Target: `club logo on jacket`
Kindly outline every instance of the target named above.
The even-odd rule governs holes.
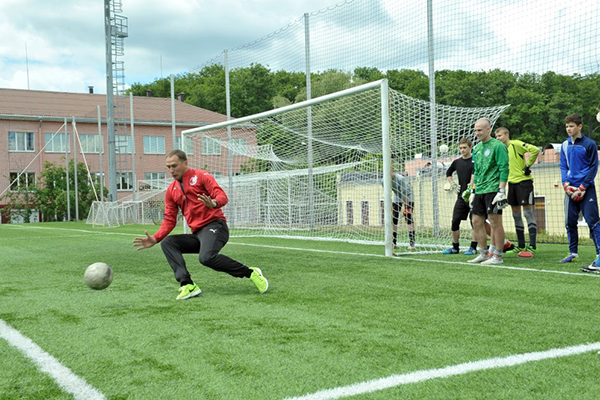
[[[487,158],[489,156],[491,152],[490,149],[486,149],[484,153],[484,154]]]
[[[198,181],[198,177],[195,175],[191,177],[189,181],[190,186],[194,186],[197,182]]]

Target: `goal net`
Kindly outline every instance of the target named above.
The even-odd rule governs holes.
[[[229,203],[224,209],[233,236],[271,236],[386,245],[386,254],[391,255],[391,180],[390,166],[403,173],[412,186],[415,198],[413,217],[416,229],[416,244],[418,252],[437,251],[450,243],[450,221],[455,198],[441,190],[445,181],[445,172],[452,159],[458,157],[458,141],[463,137],[474,139],[472,126],[479,117],[488,117],[493,123],[506,107],[466,108],[437,105],[432,114],[430,103],[408,97],[387,88],[387,80],[381,80],[286,107],[222,123],[183,131],[182,135],[192,137],[193,148],[186,148],[190,167],[209,171],[228,194]],[[401,220],[398,225],[399,253],[408,245],[407,224]],[[442,157],[436,149],[445,142],[451,151]]]

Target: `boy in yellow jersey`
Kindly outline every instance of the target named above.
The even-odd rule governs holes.
[[[540,152],[536,146],[517,140],[510,140],[510,133],[508,129],[503,126],[495,130],[495,137],[507,146],[509,161],[508,192],[508,203],[511,207],[517,235],[518,244],[514,251],[521,258],[532,258],[536,251],[536,243],[537,225],[534,214],[533,181],[530,168],[535,162]],[[529,244],[525,245],[525,231],[521,211],[521,207],[527,220],[529,236]],[[525,153],[531,153],[527,161],[525,158]]]

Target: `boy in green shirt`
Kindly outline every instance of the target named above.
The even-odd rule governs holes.
[[[510,134],[507,128],[501,127],[495,131],[496,139],[500,140],[507,147],[509,160],[508,193],[508,202],[512,209],[512,215],[514,220],[518,242],[518,247],[514,249],[520,258],[531,258],[536,250],[536,241],[537,225],[534,214],[533,207],[534,203],[533,192],[533,179],[530,168],[535,162],[540,152],[537,147],[519,140],[510,140]],[[529,240],[529,245],[525,246],[525,233],[523,221],[521,213],[521,206],[528,222]],[[524,157],[526,153],[530,153],[530,158],[526,161]]]

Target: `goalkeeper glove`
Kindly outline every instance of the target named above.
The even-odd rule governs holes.
[[[473,186],[470,184],[468,184],[467,188],[461,195],[462,199],[467,203],[471,203],[470,202],[471,197],[474,192]]]
[[[569,182],[565,182],[564,184],[563,182],[563,186],[565,193],[568,197],[572,198],[573,193],[576,191],[576,188],[572,187]]]
[[[525,165],[523,169],[524,174],[527,176],[529,176],[531,173],[530,167],[526,165]]]
[[[571,194],[571,199],[574,201],[582,201],[585,195],[586,190],[585,186],[581,185]]]
[[[499,210],[500,210],[504,208],[509,205],[508,204],[506,195],[505,188],[499,188],[498,192],[492,201],[492,205],[496,205]]]
[[[448,192],[448,193],[453,192],[457,194],[460,194],[460,188],[458,184],[452,181],[453,182],[447,182],[444,186],[444,190]]]

